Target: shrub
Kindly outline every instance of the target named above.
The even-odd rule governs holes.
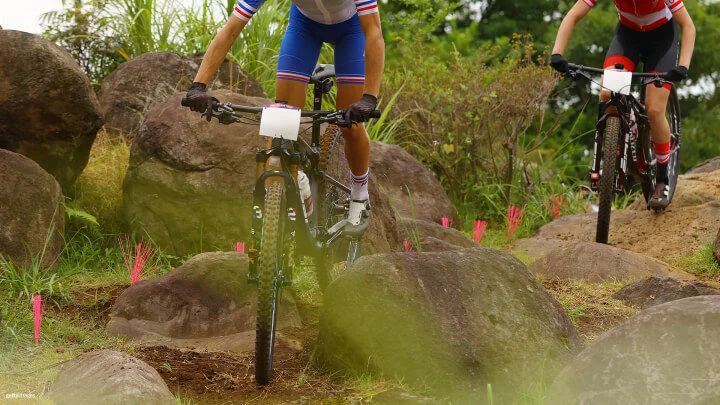
[[[396,116],[404,112],[407,116],[395,139],[436,173],[453,201],[484,215],[483,219],[501,219],[505,214],[509,204],[521,206],[533,201],[537,187],[546,185],[555,173],[548,171],[552,164],[544,158],[543,143],[554,131],[556,125],[543,123],[547,101],[559,78],[544,63],[545,57],[536,57],[531,43],[527,37],[516,36],[508,48],[489,46],[478,50],[474,56],[462,57],[456,53],[448,63],[440,63],[426,47],[419,43],[399,45],[404,64],[395,68],[388,87],[394,89],[405,86],[395,104]],[[501,63],[491,65],[486,61],[493,60],[498,52],[506,55]]]

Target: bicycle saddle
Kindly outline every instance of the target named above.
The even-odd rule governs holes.
[[[333,64],[318,64],[313,71],[313,73],[310,79],[310,84],[318,83],[325,79],[335,76],[335,68]]]

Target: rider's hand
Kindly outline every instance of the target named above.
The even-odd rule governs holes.
[[[552,54],[550,63],[552,67],[556,70],[561,73],[566,73],[568,70],[568,61],[560,54]]]
[[[201,83],[197,82],[193,82],[189,90],[186,95],[187,105],[192,111],[201,112],[206,112],[212,104],[212,101],[216,101],[218,100],[211,96],[206,92],[206,84]]]
[[[678,82],[686,78],[688,74],[688,68],[681,65],[676,67],[671,70],[665,75],[665,79],[674,82]]]
[[[349,123],[354,122],[358,123],[368,121],[372,112],[376,109],[377,103],[377,97],[367,94],[363,94],[361,99],[349,105],[345,113],[345,120]]]

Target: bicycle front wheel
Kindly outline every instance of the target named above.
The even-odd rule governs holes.
[[[261,250],[258,260],[258,301],[256,327],[255,358],[255,373],[257,385],[267,385],[272,377],[272,371],[277,313],[277,306],[282,284],[279,279],[284,262],[282,250],[283,246],[285,215],[287,206],[284,181],[272,181],[267,187],[263,217],[263,221],[261,241]]]
[[[608,241],[611,212],[615,194],[615,185],[619,160],[620,120],[618,116],[609,116],[606,121],[604,137],[602,168],[602,173],[598,183],[599,195],[599,207],[596,232],[596,242],[606,244]]]
[[[334,276],[350,265],[360,254],[361,238],[355,238],[350,241],[343,239],[335,240],[331,245],[324,248],[316,259],[316,268],[319,286],[323,292]],[[341,132],[337,126],[331,125],[324,132],[321,139],[321,149],[319,163],[319,169],[327,175],[340,182],[346,184],[350,181],[351,175],[344,151],[344,140]],[[318,182],[318,201],[317,205],[318,225],[326,230],[345,218],[346,212],[346,203],[349,197],[348,191],[322,177]]]
[[[666,109],[666,116],[669,122],[671,133],[671,146],[672,154],[668,166],[669,190],[668,201],[671,202],[676,188],[680,168],[681,136],[681,118],[679,102],[674,86],[670,94]]]

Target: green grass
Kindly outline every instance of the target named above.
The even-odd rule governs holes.
[[[672,265],[692,274],[694,274],[702,280],[716,281],[720,283],[720,265],[714,256],[713,251],[713,242],[710,241],[705,244],[696,252],[682,257],[675,260]]]

